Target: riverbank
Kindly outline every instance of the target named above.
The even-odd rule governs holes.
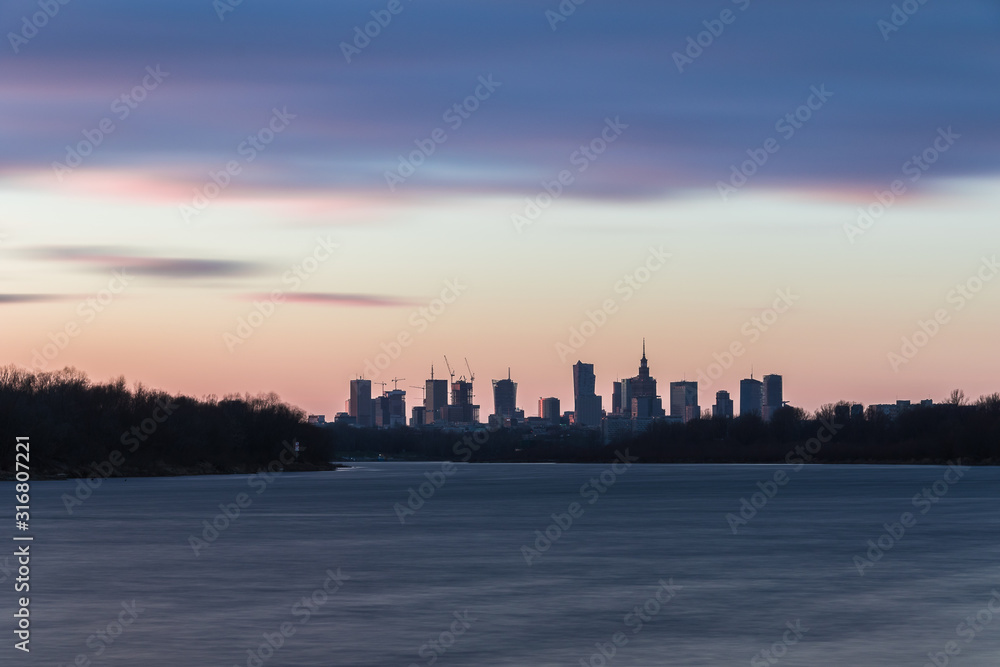
[[[162,464],[140,469],[132,468],[119,468],[106,477],[115,478],[171,477],[186,476],[254,474],[262,470],[258,468],[249,466],[233,466],[221,468],[208,463],[203,463],[193,466],[181,466]],[[54,467],[49,469],[32,468],[31,481],[83,479],[96,477],[92,467]],[[308,472],[331,471],[351,467],[345,463],[330,463],[325,464],[297,463],[282,467],[283,472]],[[14,471],[0,470],[0,481],[15,481]]]

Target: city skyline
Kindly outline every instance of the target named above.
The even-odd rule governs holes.
[[[522,418],[543,416],[546,401],[574,406],[565,412],[579,414],[581,409],[589,411],[584,419],[576,418],[578,425],[598,427],[604,417],[629,416],[633,419],[646,420],[670,418],[686,422],[693,419],[758,415],[766,422],[771,420],[776,410],[788,406],[802,409],[809,415],[822,406],[844,403],[856,407],[925,404],[936,402],[934,397],[893,397],[888,404],[885,399],[866,402],[850,396],[825,401],[815,409],[808,409],[784,397],[784,375],[767,373],[760,379],[754,378],[752,369],[748,377],[739,380],[737,393],[739,403],[735,403],[728,389],[702,387],[697,380],[670,381],[665,410],[646,355],[646,342],[643,338],[638,376],[611,381],[611,404],[605,406],[595,365],[579,360],[572,366],[572,402],[558,395],[538,395],[536,415],[517,402],[517,383],[508,366],[506,378],[490,379],[493,410],[481,413],[509,419],[519,412]],[[411,399],[410,408],[419,407],[421,413],[410,412],[420,425],[448,422],[460,424],[479,423],[468,419],[450,420],[446,406],[455,404],[456,390],[462,397],[457,403],[475,403],[472,368],[467,366],[468,374],[454,373],[449,364],[450,380],[429,377],[423,386],[409,386],[423,391],[421,401]],[[395,389],[406,378],[393,378],[394,391],[384,389],[389,384],[360,376],[350,380],[350,395],[354,397],[358,383],[366,383],[373,407],[378,399],[371,394],[373,385],[383,387],[384,396],[406,394],[405,390]],[[358,418],[358,410],[348,400],[344,410],[335,410],[333,414],[348,414]],[[709,393],[715,401],[702,403],[702,392]],[[937,402],[946,402],[954,389],[937,398]],[[360,419],[358,425],[376,425],[374,415],[370,422]],[[713,387],[718,383],[703,375]],[[476,403],[477,412],[487,406]],[[416,425],[407,418],[407,424]]]
[[[998,663],[1000,635],[978,634],[996,613],[994,520],[1000,473],[1000,0],[823,0],[819,2],[594,0],[153,0],[3,0],[0,4],[0,414],[0,469],[14,551],[0,559],[16,627],[0,663],[125,665],[473,665],[826,665]]]
[[[500,379],[511,365],[522,396],[571,396],[564,371],[581,358],[595,364],[600,378],[633,373],[633,340],[646,335],[662,381],[693,380],[738,344],[744,350],[711,388],[735,392],[751,366],[796,378],[795,401],[809,411],[838,396],[872,403],[896,396],[942,397],[957,386],[973,396],[993,392],[1000,369],[992,333],[1000,328],[995,211],[1000,207],[1000,91],[993,84],[997,5],[979,0],[924,4],[903,26],[892,23],[892,7],[852,0],[809,7],[724,1],[731,24],[699,2],[589,4],[556,19],[531,2],[407,5],[384,26],[370,23],[385,7],[309,2],[293,10],[278,3],[234,4],[221,13],[203,0],[131,6],[124,18],[111,4],[65,5],[36,27],[37,0],[13,0],[0,7],[8,66],[0,70],[5,112],[0,131],[0,305],[2,362],[49,370],[73,365],[99,381],[117,377],[192,395],[273,392],[312,413],[334,413],[346,397],[341,385],[403,337],[409,341],[378,380],[421,377],[445,354],[469,358],[483,378]]]

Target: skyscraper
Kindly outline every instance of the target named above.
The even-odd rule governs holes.
[[[434,379],[433,365],[431,368],[431,378],[425,381],[424,406],[424,420],[426,424],[431,424],[447,420],[448,392],[448,381],[443,379]]]
[[[722,418],[731,419],[734,415],[734,403],[730,396],[729,391],[721,390],[716,392],[716,402],[712,409],[714,418]]]
[[[642,349],[642,354],[637,375],[626,379],[621,382],[621,414],[632,419],[652,419],[664,416],[661,402],[657,394],[657,384],[655,379],[651,377],[645,352],[645,341],[643,338]]]
[[[700,407],[698,403],[698,387],[697,382],[670,382],[670,416],[674,418],[681,418],[685,423],[700,418]]]
[[[783,403],[782,375],[771,374],[773,375],[764,375],[762,387],[762,416],[765,421],[770,421],[776,411],[782,407]]]
[[[633,417],[631,384],[632,378],[624,378],[621,382],[621,412],[622,416],[629,417]]]
[[[643,397],[656,397],[656,380],[650,376],[650,372],[645,352],[645,341],[643,338],[642,349],[642,355],[639,367],[638,374],[629,380],[630,394],[630,398]]]
[[[493,380],[494,406],[494,414],[499,424],[503,425],[514,416],[516,408],[516,398],[517,384],[510,379],[510,371],[508,368],[508,379]]]
[[[374,425],[374,421],[372,411],[371,388],[371,380],[358,379],[350,381],[350,397],[348,407],[349,416],[354,417],[358,426],[369,427]]]
[[[740,417],[752,414],[760,416],[762,413],[762,383],[758,380],[751,378],[740,381]]]
[[[573,366],[574,396],[591,395],[595,393],[596,378],[593,364],[585,363],[579,361]]]
[[[555,425],[560,424],[560,402],[558,398],[552,397],[539,399],[539,417],[546,420]]]
[[[602,415],[602,398],[595,394],[595,385],[596,381],[593,364],[587,364],[579,361],[573,367],[575,423],[578,425],[592,427],[600,426]]]

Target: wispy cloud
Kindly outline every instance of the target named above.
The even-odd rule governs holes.
[[[72,300],[74,297],[67,295],[45,294],[0,294],[0,305],[15,305],[20,304],[43,303]]]
[[[403,307],[416,305],[416,301],[401,297],[382,295],[339,293],[287,293],[283,295],[283,300],[294,303],[341,306],[382,307]],[[261,299],[266,300],[272,299],[270,294],[249,294],[244,297],[251,300]]]
[[[299,118],[230,188],[229,196],[275,191],[385,192],[385,174],[440,126],[449,136],[401,193],[519,193],[536,190],[540,179],[552,179],[609,114],[631,125],[627,135],[573,186],[571,196],[627,200],[715,186],[734,163],[775,133],[775,123],[802,104],[811,85],[827,84],[835,98],[754,177],[754,185],[774,187],[831,185],[882,187],[941,125],[964,135],[962,147],[935,166],[934,177],[992,175],[1000,171],[1000,109],[995,32],[1000,8],[993,0],[961,0],[927,4],[887,43],[876,24],[890,13],[892,4],[853,0],[825,3],[754,3],[681,75],[671,58],[719,12],[696,0],[661,3],[631,0],[583,5],[554,33],[542,9],[558,5],[511,0],[471,3],[449,0],[421,5],[390,25],[350,65],[341,58],[336,44],[352,39],[355,27],[371,20],[368,9],[354,3],[260,1],[239,7],[221,25],[205,0],[176,0],[167,8],[149,4],[131,6],[124,31],[118,3],[88,3],[53,21],[20,57],[19,66],[0,71],[5,122],[0,129],[0,170],[48,170],[105,115],[117,126],[82,167],[140,172],[170,164],[177,182],[204,182],[206,172],[238,158],[237,147],[265,123],[276,103]],[[147,66],[159,63],[174,74],[168,83],[126,119],[110,111],[113,98],[132,89]],[[478,76],[493,73],[503,85],[492,98],[454,130],[442,114],[471,94]],[[250,33],[266,35],[249,59],[231,57]],[[10,25],[35,4],[25,1],[23,10],[10,12]]]
[[[136,251],[113,246],[42,246],[23,250],[20,254],[31,259],[84,264],[98,271],[125,269],[137,275],[173,279],[245,277],[262,274],[266,268],[264,264],[256,262],[219,259],[187,258],[167,258],[143,256]]]

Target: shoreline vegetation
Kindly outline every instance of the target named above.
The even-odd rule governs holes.
[[[558,463],[607,463],[626,449],[637,463],[946,465],[960,460],[963,465],[1000,465],[1000,394],[985,396],[970,404],[957,389],[947,403],[913,407],[892,418],[872,410],[850,418],[846,403],[825,405],[812,416],[795,407],[782,408],[767,424],[755,416],[728,419],[702,419],[683,424],[656,422],[646,431],[605,443],[599,431],[555,426],[540,429],[491,427],[362,429],[340,424],[316,425],[308,423],[304,411],[283,403],[276,394],[207,396],[200,399],[171,395],[136,384],[130,388],[123,377],[106,383],[94,383],[75,368],[41,374],[13,366],[0,367],[0,481],[13,480],[14,436],[30,436],[32,444],[31,476],[34,480],[236,474],[283,470],[287,472],[330,471],[364,460],[423,461]]]

